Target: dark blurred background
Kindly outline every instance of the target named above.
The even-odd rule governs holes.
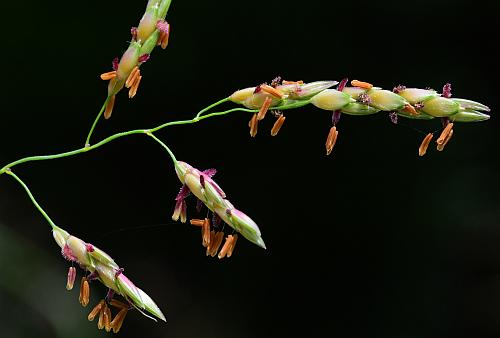
[[[110,253],[136,284],[152,296],[167,316],[168,324],[153,322],[135,312],[129,314],[120,333],[121,337],[262,337],[393,337],[397,338],[500,337],[500,173],[498,119],[498,1],[251,1],[173,1],[168,18],[173,30],[167,51],[157,50],[142,68],[143,79],[137,97],[130,100],[121,92],[112,118],[97,125],[94,142],[118,131],[156,126],[166,121],[191,117],[200,109],[238,89],[268,81],[278,75],[291,80],[360,79],[390,90],[397,85],[438,88],[451,81],[454,96],[480,101],[492,107],[492,120],[478,124],[456,124],[454,137],[443,153],[431,148],[423,159],[416,154],[424,132],[439,129],[440,121],[403,121],[405,125],[393,126],[385,113],[366,117],[342,116],[339,139],[332,155],[326,158],[324,146],[332,115],[311,106],[287,112],[287,120],[278,137],[270,137],[271,119],[263,121],[256,139],[249,138],[246,113],[211,119],[195,125],[172,127],[158,133],[179,158],[199,168],[218,168],[217,180],[232,202],[258,222],[268,249],[264,250],[244,240],[239,240],[234,256],[227,260],[205,257],[197,227],[170,221],[179,184],[166,151],[144,136],[131,136],[81,156],[21,165],[15,169],[57,224]],[[137,25],[147,1],[40,2],[28,0],[2,2],[3,85],[1,90],[0,161],[2,165],[28,155],[55,153],[80,148],[106,93],[106,85],[98,77],[127,46],[130,26]],[[0,178],[0,337],[101,337],[107,334],[85,319],[90,309],[78,305],[78,290],[65,291],[67,264],[62,258],[46,223],[14,180],[3,174]],[[92,290],[92,305],[106,293],[97,282]],[[192,200],[188,216],[197,217]]]

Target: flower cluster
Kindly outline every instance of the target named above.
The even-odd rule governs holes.
[[[110,118],[114,105],[116,95],[124,86],[129,89],[129,98],[133,98],[136,94],[142,78],[139,67],[149,59],[152,51],[157,45],[164,49],[167,47],[170,33],[170,25],[165,20],[166,15],[170,6],[171,0],[149,0],[146,10],[138,26],[131,28],[132,41],[129,46],[120,59],[116,58],[113,61],[113,70],[100,75],[102,80],[109,80],[108,89],[108,96],[104,116],[106,119]]]
[[[489,107],[474,101],[457,98],[451,98],[451,85],[446,83],[441,93],[431,89],[407,88],[401,85],[396,87],[391,91],[375,87],[371,83],[355,80],[351,81],[351,86],[347,86],[348,80],[344,79],[339,83],[335,81],[321,81],[309,83],[286,81],[277,78],[271,82],[271,85],[265,84],[236,91],[230,96],[230,100],[251,109],[260,109],[253,116],[249,123],[251,137],[256,136],[258,122],[264,118],[270,109],[278,119],[272,129],[271,134],[276,135],[284,120],[280,110],[311,104],[318,108],[333,112],[332,121],[332,126],[329,131],[325,145],[327,156],[331,153],[338,136],[337,125],[342,114],[361,116],[384,112],[388,113],[392,122],[397,123],[398,116],[412,119],[429,120],[440,117],[444,123],[441,135],[437,140],[437,150],[442,151],[453,134],[453,122],[476,122],[488,120],[490,116],[485,113],[490,111]],[[430,132],[424,139],[419,149],[419,155],[423,157],[434,133]],[[329,88],[338,84],[336,89]]]
[[[252,219],[242,212],[234,207],[230,201],[226,198],[226,194],[212,178],[216,171],[212,169],[201,171],[184,162],[180,161],[176,163],[176,172],[179,179],[183,185],[176,198],[176,203],[172,219],[176,221],[180,219],[182,223],[187,221],[187,211],[186,198],[192,194],[198,199],[197,209],[200,210],[203,204],[213,213],[212,222],[206,217],[204,220],[192,219],[190,223],[201,227],[203,246],[207,248],[207,255],[215,256],[221,245],[224,235],[224,228],[223,224],[227,224],[233,229],[233,233],[228,235],[224,244],[218,255],[219,258],[227,257],[231,256],[239,233],[244,237],[253,243],[265,249],[265,245],[258,227]]]
[[[132,283],[123,273],[123,269],[119,267],[111,257],[102,250],[71,235],[63,229],[56,227],[53,230],[53,237],[61,249],[63,257],[72,263],[77,265],[85,271],[85,276],[81,278],[79,301],[84,308],[90,303],[90,282],[99,281],[108,288],[107,296],[97,304],[89,314],[87,318],[91,321],[98,317],[98,328],[117,333],[121,328],[128,310],[135,309],[151,319],[157,318],[166,322],[165,317],[153,300],[143,291]],[[66,289],[72,290],[76,277],[76,268],[72,266],[68,270]],[[118,312],[113,319],[111,311],[111,307],[117,308]],[[113,298],[117,295],[123,296],[125,303]]]

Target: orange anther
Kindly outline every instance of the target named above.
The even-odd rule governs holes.
[[[109,71],[111,72],[107,72],[100,75],[100,78],[105,81],[110,80],[116,77],[116,71]]]
[[[424,156],[426,153],[428,147],[433,137],[433,134],[429,132],[423,140],[419,148],[419,156]]]
[[[264,102],[259,111],[257,115],[257,120],[262,120],[265,116],[272,102],[272,100],[270,97],[266,97]]]
[[[280,99],[283,97],[283,94],[278,90],[268,85],[264,84],[260,86],[261,90]]]
[[[274,124],[271,130],[271,136],[276,136],[281,128],[286,119],[284,115],[283,114],[279,116],[279,117]]]
[[[360,81],[356,80],[352,80],[351,83],[352,86],[361,88],[366,89],[370,89],[374,86],[373,85],[367,82]]]

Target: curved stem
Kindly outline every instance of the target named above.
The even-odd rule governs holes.
[[[254,113],[259,111],[256,109],[250,109],[238,107],[224,111],[216,112],[200,116],[198,115],[195,118],[187,120],[181,120],[168,122],[153,128],[147,129],[140,129],[123,132],[112,135],[91,146],[87,146],[74,150],[52,155],[32,156],[23,158],[10,163],[0,169],[0,175],[6,172],[8,169],[13,167],[22,163],[34,161],[47,160],[62,158],[71,156],[90,151],[99,147],[109,142],[122,137],[135,134],[152,133],[170,126],[196,123],[202,120],[216,116],[221,116],[238,111]],[[304,106],[311,102],[308,100],[304,100],[287,105],[278,107],[271,107],[270,110],[283,110],[292,109]],[[207,111],[211,107],[213,107],[228,100],[229,99],[223,99],[202,110],[201,112]]]
[[[89,132],[85,142],[85,146],[90,146],[90,139],[97,124],[100,118],[104,111],[109,100],[109,97],[107,97],[96,118],[94,121],[92,126]]]
[[[217,106],[225,102],[229,101],[229,97],[228,97],[213,103],[215,104],[210,105],[207,107],[201,110],[196,116],[196,118],[198,118],[205,112],[216,106]]]
[[[146,134],[152,138],[164,148],[169,154],[176,167],[177,167],[178,163],[178,162],[175,156],[168,146],[154,135],[152,132],[147,132]]]
[[[15,174],[11,171],[9,169],[6,173],[11,176],[17,181],[18,181],[25,190],[30,198],[32,202],[35,206],[40,212],[43,216],[46,219],[53,229],[59,229],[51,219],[48,215],[38,203],[29,189],[25,183]]]
[[[253,112],[257,112],[257,110],[253,110],[242,108],[234,108],[229,110],[220,112],[216,112],[188,120],[184,120],[168,122],[152,129],[139,129],[115,134],[110,136],[91,146],[85,147],[71,151],[52,155],[32,156],[23,158],[10,163],[6,165],[0,170],[0,174],[6,173],[8,169],[20,164],[33,161],[48,160],[67,157],[90,151],[116,139],[130,135],[136,134],[151,133],[162,129],[169,126],[195,123],[202,120],[215,116],[225,115],[235,111]]]

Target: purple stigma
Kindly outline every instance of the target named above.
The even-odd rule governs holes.
[[[203,187],[201,188],[205,188],[205,178],[203,174],[201,174],[200,177],[200,185]]]
[[[450,83],[446,83],[443,87],[443,89],[442,96],[446,98],[450,98],[452,96],[451,91],[451,85]]]
[[[65,244],[61,252],[64,258],[70,261],[76,262],[77,261],[77,257],[73,254],[73,252],[70,247],[66,244]]]
[[[180,201],[183,200],[188,197],[191,193],[189,188],[185,185],[183,185],[180,190],[175,199],[176,201]]]
[[[86,244],[86,251],[89,252],[94,252],[94,248],[92,244]]]
[[[217,170],[214,168],[209,168],[211,169],[207,169],[201,172],[206,175],[210,178],[211,178],[216,174]]]
[[[262,89],[261,90],[261,85],[259,85],[255,88],[254,93],[254,94],[259,93]]]
[[[332,123],[335,127],[339,121],[341,116],[341,112],[340,110],[336,110],[336,112],[335,110],[332,116]]]
[[[119,62],[119,58],[117,57],[115,57],[112,62],[112,67],[114,71],[117,71],[118,70]]]
[[[338,92],[339,91],[343,91],[348,81],[348,78],[344,78],[344,80],[343,78],[337,87]]]
[[[393,111],[394,112],[390,112],[389,115],[390,121],[394,124],[398,124],[398,117],[397,113]]]
[[[116,278],[121,275],[122,275],[122,274],[124,270],[123,268],[119,268],[115,273],[115,278]]]
[[[398,94],[402,91],[406,89],[407,88],[403,85],[398,85],[398,86],[393,88],[393,92],[397,94]]]
[[[360,94],[357,100],[359,102],[368,105],[371,103],[371,98],[368,94],[364,93],[363,93],[361,94]]]
[[[232,214],[231,210],[230,209],[226,209],[226,211],[225,211],[227,216],[231,216]]]
[[[282,78],[279,76],[275,77],[271,82],[271,86],[274,88],[275,88],[279,85],[281,84]]]
[[[159,31],[164,33],[168,33],[169,29],[169,24],[164,20],[158,20],[156,27]]]
[[[150,54],[144,54],[140,56],[138,60],[139,63],[143,63],[149,60],[150,58]]]
[[[138,31],[137,27],[131,27],[130,34],[131,32],[132,40],[135,41],[137,40],[137,35]]]

